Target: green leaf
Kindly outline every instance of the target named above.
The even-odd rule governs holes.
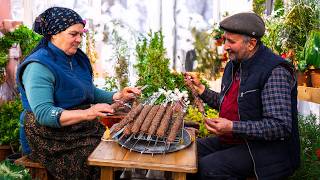
[[[23,109],[22,107],[21,100],[17,98],[17,99],[5,103],[0,106],[0,145],[9,144],[18,144],[19,142],[19,121],[20,113],[21,113]]]
[[[0,179],[9,180],[30,180],[32,179],[27,169],[26,169],[22,166],[17,165],[13,164],[8,161],[4,161],[0,163]]]
[[[304,52],[305,60],[308,65],[313,66],[318,69],[320,68],[320,30],[312,30],[308,38],[304,48]]]

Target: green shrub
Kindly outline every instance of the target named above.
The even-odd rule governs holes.
[[[12,100],[14,101],[9,101],[5,103],[0,106],[0,145],[9,144],[14,145],[18,145],[19,143],[19,116],[23,109],[22,108],[21,100],[17,98],[18,99]]]
[[[137,59],[137,63],[135,66],[139,78],[137,82],[137,86],[141,86],[148,85],[148,87],[144,90],[142,94],[143,98],[147,98],[151,96],[155,92],[156,92],[161,88],[167,90],[173,90],[176,88],[180,90],[180,91],[187,90],[186,86],[184,84],[184,79],[182,74],[176,73],[172,73],[169,68],[170,59],[166,57],[166,50],[163,43],[163,36],[161,31],[153,33],[154,32],[149,32],[148,37],[144,37],[137,43],[136,47]]]
[[[320,124],[316,121],[320,119],[315,116],[316,115],[311,114],[307,116],[298,115],[299,125],[300,136],[301,150],[301,165],[300,167],[290,179],[298,180],[305,179],[316,180],[320,178],[320,162],[316,154],[316,150],[320,149]]]

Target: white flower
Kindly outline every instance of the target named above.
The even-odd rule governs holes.
[[[179,89],[175,88],[174,91],[176,94],[180,93]]]

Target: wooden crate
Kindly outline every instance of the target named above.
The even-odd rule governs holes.
[[[310,87],[298,86],[298,99],[300,100],[307,101],[315,103],[320,104],[320,88],[314,88]]]
[[[27,156],[22,156],[22,157],[16,160],[15,163],[15,164],[24,166],[24,167],[28,169],[30,174],[33,180],[34,179],[47,180],[49,179],[47,171],[44,166],[43,166],[39,163],[31,161]]]

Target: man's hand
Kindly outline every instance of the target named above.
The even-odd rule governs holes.
[[[187,72],[185,73],[184,74],[184,79],[187,83],[188,80],[191,82],[198,93],[198,94],[202,94],[204,92],[205,88],[205,87],[200,81],[196,74],[188,72]]]
[[[207,129],[211,132],[216,135],[221,135],[232,132],[233,126],[233,122],[230,120],[223,118],[215,118],[211,119],[205,119],[205,125]]]

